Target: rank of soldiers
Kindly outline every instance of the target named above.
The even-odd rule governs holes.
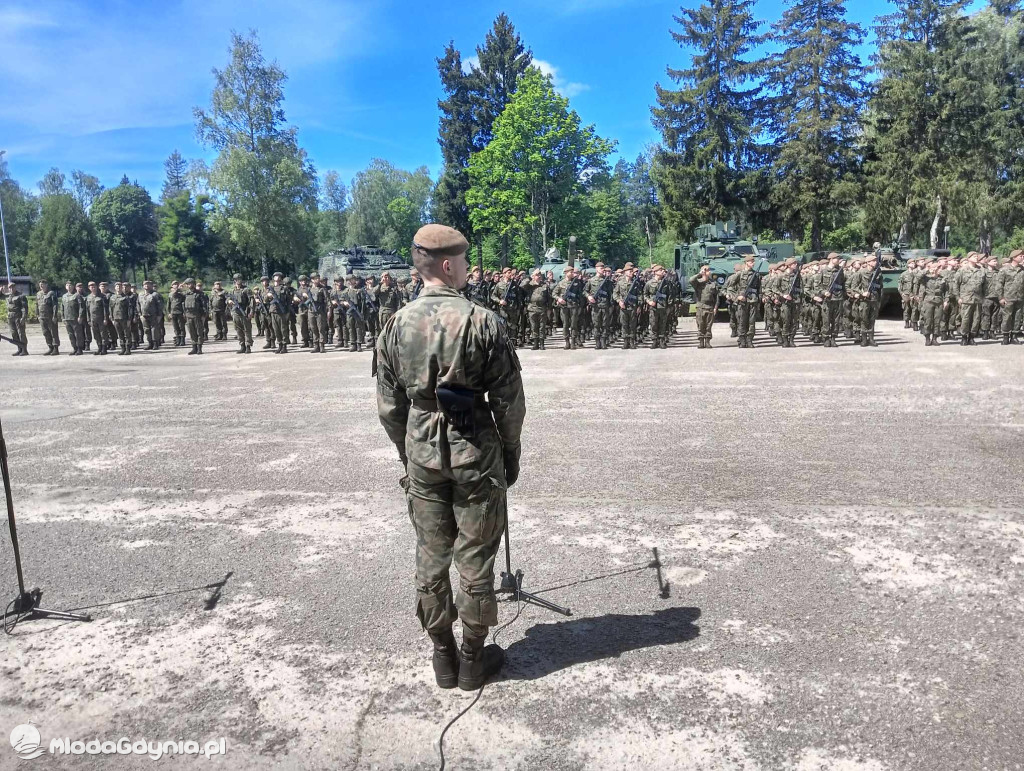
[[[95,348],[92,355],[129,355],[141,346],[153,351],[165,344],[166,322],[170,316],[174,347],[192,346],[189,355],[202,354],[213,324],[213,340],[227,340],[229,321],[234,327],[239,354],[251,353],[255,337],[264,337],[264,348],[284,355],[292,344],[322,354],[328,345],[354,352],[374,346],[379,328],[401,307],[417,298],[423,284],[414,270],[409,279],[395,279],[386,272],[380,276],[336,278],[332,285],[316,273],[293,280],[278,272],[250,288],[237,273],[230,289],[215,281],[209,295],[194,278],[172,283],[166,300],[148,280],[140,293],[131,283],[67,283],[62,295],[40,280],[36,307],[49,355],[59,354],[61,320],[74,356]],[[561,280],[537,270],[472,271],[465,295],[475,304],[495,311],[503,320],[515,345],[542,350],[556,329],[560,329],[565,350],[579,348],[591,339],[598,350],[617,344],[629,350],[646,341],[653,348],[666,348],[688,303],[677,275],[657,264],[644,271],[629,263],[617,271],[599,262],[592,273],[567,267]],[[805,263],[795,258],[771,265],[766,275],[756,270],[754,256],[736,265],[733,274],[721,282],[706,265],[688,280],[695,305],[698,349],[711,348],[713,326],[722,304],[728,309],[730,332],[740,348],[752,348],[758,321],[780,347],[793,347],[799,330],[813,343],[836,348],[841,337],[865,347],[877,346],[875,328],[883,292],[881,267],[875,254],[844,258],[834,252],[823,259]],[[905,326],[921,332],[927,346],[954,339],[963,345],[1000,337],[1003,345],[1018,343],[1024,330],[1024,250],[1015,250],[1004,260],[972,252],[961,259],[950,255],[910,260],[898,281]],[[12,284],[5,296],[15,357],[27,355],[27,300]]]

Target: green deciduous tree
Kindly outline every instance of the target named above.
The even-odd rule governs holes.
[[[86,212],[90,210],[92,204],[101,193],[103,192],[104,188],[97,177],[86,173],[80,170],[74,170],[72,173],[72,194]]]
[[[416,231],[426,220],[429,207],[432,182],[426,167],[421,167],[413,172],[404,171],[381,159],[374,159],[368,168],[358,173],[352,183],[351,205],[348,212],[347,229],[348,241],[352,244],[377,245],[408,254],[412,239]]]
[[[682,15],[674,17],[682,31],[670,33],[679,46],[694,51],[689,69],[668,68],[667,75],[682,88],[674,90],[655,84],[657,105],[652,110],[654,126],[662,133],[662,145],[656,162],[656,176],[667,223],[680,234],[687,233],[697,224],[741,216],[745,205],[745,179],[752,166],[756,168],[758,159],[756,110],[759,104],[760,87],[757,80],[764,63],[749,57],[764,39],[758,33],[759,24],[752,15],[753,0],[709,0],[696,9],[682,9]]]
[[[66,179],[64,174],[56,167],[53,167],[43,176],[38,185],[42,196],[59,195],[67,192],[65,184]]]
[[[194,109],[197,134],[201,142],[220,151],[209,173],[209,184],[220,204],[218,215],[224,220],[233,242],[244,252],[260,260],[264,274],[277,266],[289,271],[312,260],[316,245],[317,174],[305,151],[297,144],[297,129],[285,125],[283,85],[287,77],[278,65],[266,63],[254,32],[247,37],[237,34],[232,34],[231,61],[224,70],[214,70],[216,84],[212,93],[210,110]]]
[[[525,237],[534,260],[538,262],[554,234],[553,227],[561,207],[581,190],[581,173],[606,169],[606,158],[615,145],[597,136],[593,126],[582,126],[579,116],[568,108],[568,100],[556,93],[549,78],[532,67],[522,78],[509,104],[495,122],[493,137],[485,148],[472,156],[470,163],[471,186],[466,197],[474,227],[506,236],[518,233]]]
[[[104,191],[94,202],[91,208],[90,215],[102,244],[110,267],[119,278],[127,279],[130,274],[135,281],[140,269],[145,278],[153,264],[157,234],[157,227],[154,204],[146,190],[124,178],[118,186]]]
[[[856,202],[859,192],[856,176],[858,161],[855,143],[859,135],[859,118],[865,85],[862,66],[854,51],[865,35],[861,27],[846,20],[845,0],[793,0],[773,29],[773,38],[781,50],[769,60],[768,83],[771,91],[768,128],[776,146],[772,174],[775,183],[771,195],[790,231],[802,233],[805,225],[810,227],[809,250],[822,251],[824,227],[833,229]]]
[[[318,232],[319,247],[322,252],[340,248],[346,245],[348,193],[345,185],[336,171],[329,171],[324,174],[320,187],[320,194]]]
[[[0,152],[0,203],[2,207],[7,246],[12,267],[12,274],[25,269],[24,261],[28,251],[30,238],[33,228],[39,217],[39,200],[23,188],[10,176],[6,162]]]
[[[66,281],[105,280],[108,276],[108,267],[104,258],[103,248],[91,220],[73,196],[65,193],[48,195],[42,198],[40,217],[32,232],[24,267],[36,282],[41,278],[47,278],[53,286],[62,287]]]

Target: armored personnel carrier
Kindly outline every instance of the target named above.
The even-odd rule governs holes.
[[[674,266],[682,285],[684,301],[692,304],[695,300],[687,278],[698,272],[702,264],[708,264],[716,281],[722,286],[734,270],[736,264],[744,261],[748,255],[755,255],[755,268],[763,274],[768,274],[769,266],[795,255],[795,245],[790,242],[778,242],[759,244],[756,236],[751,239],[742,239],[740,226],[731,222],[717,222],[713,224],[704,224],[694,230],[694,243],[676,245],[674,252]],[[725,301],[724,296],[720,300],[720,307],[724,307]]]
[[[549,271],[551,271],[556,281],[560,281],[563,276],[565,268],[569,265],[567,260],[561,256],[560,251],[555,247],[551,247],[546,251],[544,261],[538,268],[545,274]],[[589,259],[577,256],[574,261],[575,268],[579,270],[593,271],[594,267],[593,261]]]
[[[319,273],[330,281],[339,276],[346,279],[350,274],[365,278],[372,275],[379,279],[383,271],[388,271],[394,279],[408,278],[411,266],[395,251],[373,246],[357,246],[330,252],[319,259]]]

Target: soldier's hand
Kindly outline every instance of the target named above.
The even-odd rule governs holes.
[[[1004,299],[1000,299],[999,303],[1000,305],[1005,307],[1006,303],[1006,300]]]
[[[625,302],[623,301],[619,301],[619,305],[621,309],[625,309],[626,307]]]
[[[504,460],[506,483],[507,487],[512,487],[518,479],[520,472],[520,463],[516,453],[506,451],[504,454]]]

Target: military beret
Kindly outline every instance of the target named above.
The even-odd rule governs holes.
[[[299,281],[304,281],[309,280],[309,277],[304,274],[300,274],[299,277]]]
[[[838,253],[834,252],[830,252],[827,257],[827,260],[837,259],[841,256]]]
[[[283,282],[287,285],[292,285],[293,281],[291,277],[285,277]]]
[[[280,272],[276,272],[273,274],[273,278],[283,278],[284,274]]]
[[[454,256],[466,253],[469,247],[469,242],[462,233],[455,229],[441,224],[432,223],[421,227],[413,237],[413,247],[430,256]]]
[[[316,272],[312,272],[309,276],[310,279],[316,279],[320,278],[319,274]]]
[[[267,276],[262,276],[260,279],[261,282],[268,281],[271,279]]]
[[[232,276],[233,280],[238,281],[242,280],[242,276],[240,273],[236,273]]]
[[[1016,249],[1009,254],[1008,260],[1012,260],[1024,255],[1024,250]]]
[[[623,270],[633,269],[635,267],[633,263],[631,262],[626,262],[624,266],[623,265]]]
[[[197,281],[195,279],[190,277],[191,278],[187,278],[181,283],[194,285]]]

